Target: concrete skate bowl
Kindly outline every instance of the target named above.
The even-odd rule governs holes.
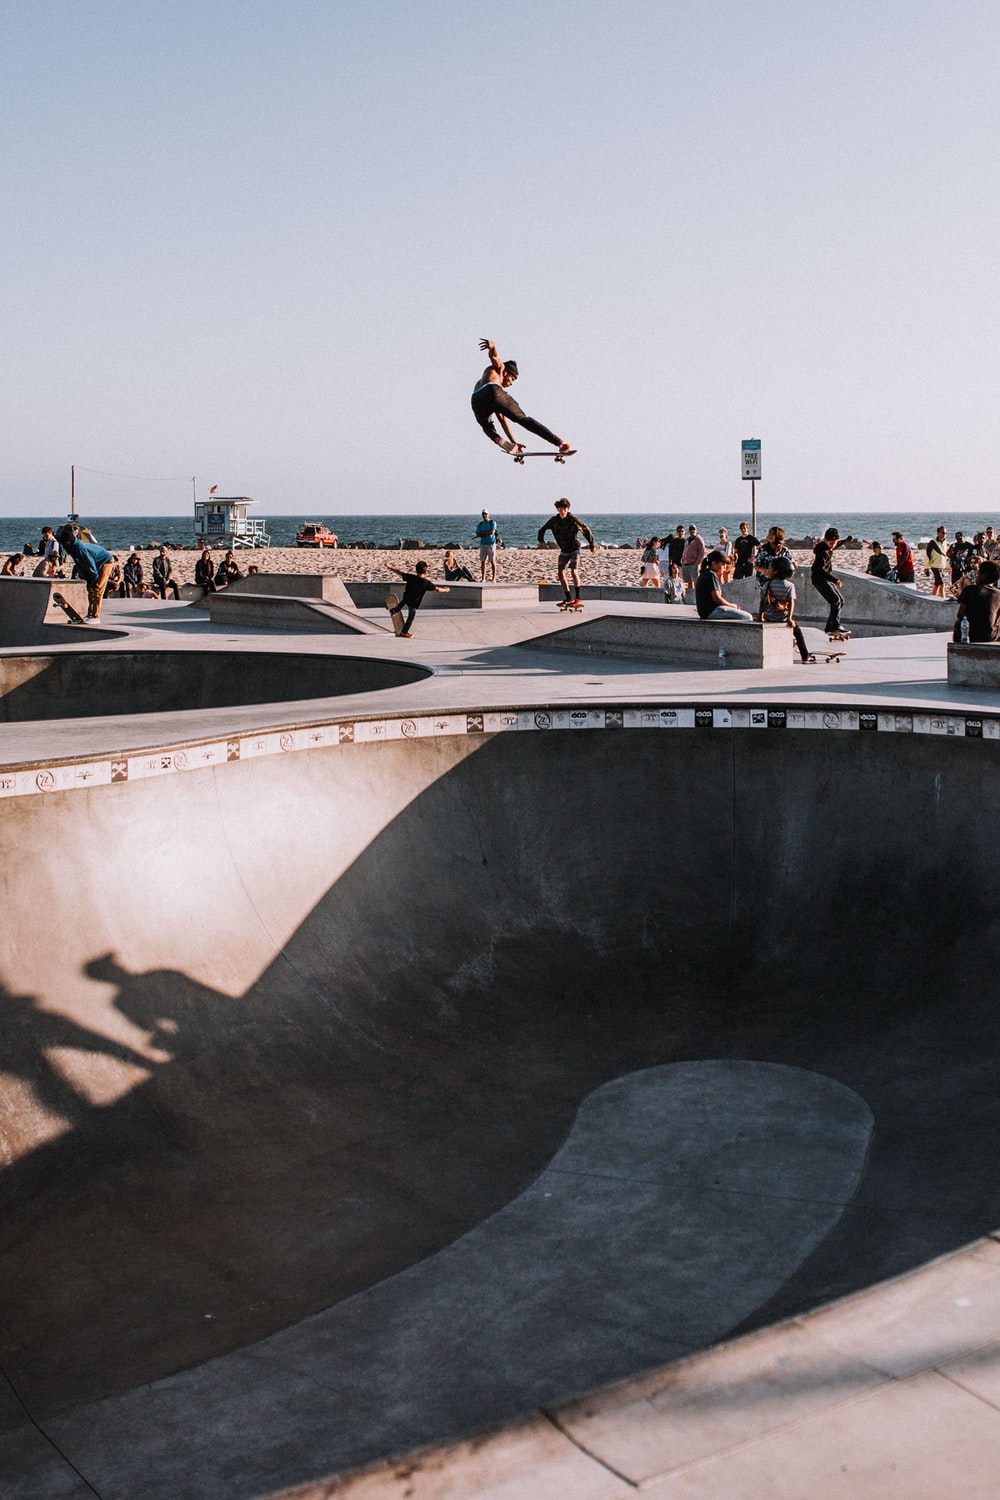
[[[323,698],[403,686],[431,675],[427,668],[406,663],[320,654],[210,651],[79,651],[44,654],[0,655],[0,723],[142,713],[171,712]]]
[[[6,946],[0,1245],[2,1360],[9,1385],[0,1471],[26,1477],[17,1493],[57,1494],[63,1454],[101,1495],[245,1499],[447,1437],[479,1430],[907,1270],[1000,1224],[995,958],[1000,890],[988,819],[997,750],[985,740],[835,733],[631,730],[467,735],[304,751],[148,780],[2,801]]]

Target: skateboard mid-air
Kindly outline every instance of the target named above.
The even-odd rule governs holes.
[[[545,451],[532,451],[518,450],[513,453],[514,463],[522,464],[527,457],[543,457],[551,459],[558,463],[564,463],[567,458],[574,455],[578,450],[568,449],[553,453]]]

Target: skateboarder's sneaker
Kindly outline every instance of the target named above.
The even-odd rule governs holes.
[[[402,631],[401,634],[401,638],[412,638],[412,632],[408,631]]]
[[[568,453],[572,451],[570,442],[563,442],[559,444],[558,452],[563,453]]]

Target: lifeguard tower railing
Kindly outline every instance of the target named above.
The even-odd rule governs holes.
[[[265,520],[248,517],[247,508],[257,502],[249,497],[214,497],[207,501],[195,502],[194,532],[196,544],[203,546],[216,546],[230,548],[253,548],[270,546]]]

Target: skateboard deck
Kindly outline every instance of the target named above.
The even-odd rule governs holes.
[[[544,457],[552,459],[558,463],[564,463],[567,458],[574,455],[578,450],[569,450],[563,453],[548,451],[526,451],[514,454],[514,463],[522,464],[527,457]]]
[[[583,602],[571,602],[561,601],[557,606],[560,611],[567,612],[581,612],[584,607]]]
[[[390,619],[397,637],[403,633],[403,617],[402,612],[394,613],[390,613]],[[390,612],[395,609],[400,601],[398,595],[393,592],[389,592],[386,597],[386,607]]]
[[[844,651],[821,651],[817,653],[811,653],[801,664],[814,664],[820,657],[828,664],[838,664],[848,654]]]
[[[55,604],[60,607],[70,620],[75,623],[84,623],[84,619],[75,608],[60,592],[53,592],[52,599]]]

